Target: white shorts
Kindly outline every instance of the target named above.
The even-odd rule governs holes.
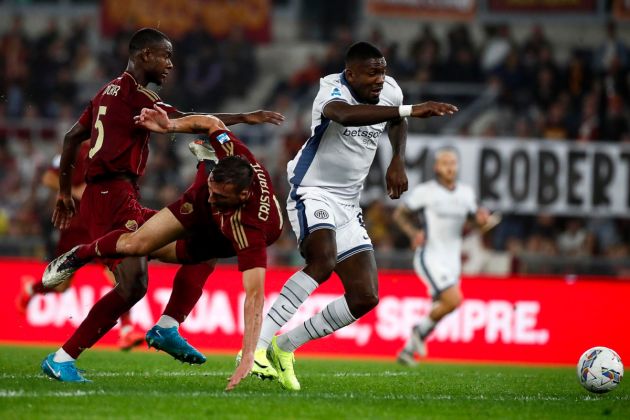
[[[427,257],[424,247],[418,247],[414,253],[413,262],[414,269],[417,274],[430,291],[433,298],[437,298],[441,293],[450,287],[457,285],[460,280],[460,274],[457,272],[453,272],[452,265],[445,262]]]
[[[287,201],[287,211],[291,225],[299,243],[309,234],[320,229],[330,229],[336,231],[337,262],[340,262],[358,253],[373,250],[373,246],[366,230],[360,206],[349,203],[343,203],[330,194],[317,187],[297,187],[293,186]]]

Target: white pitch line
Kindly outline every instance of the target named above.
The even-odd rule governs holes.
[[[422,395],[397,395],[393,394],[379,395],[360,393],[325,393],[304,391],[300,393],[286,393],[282,394],[251,391],[244,392],[236,391],[229,393],[220,390],[214,391],[180,392],[152,391],[145,392],[89,390],[32,392],[34,391],[0,389],[0,398],[34,398],[53,397],[68,398],[90,396],[125,397],[136,396],[147,396],[169,398],[198,398],[202,397],[227,398],[275,398],[320,399],[337,400],[342,399],[363,401],[367,398],[371,400],[390,401],[461,401],[465,400],[471,401],[505,402],[522,401],[529,402],[542,401],[575,402],[600,400],[589,395],[577,398],[567,397],[525,395],[512,397],[489,396],[481,394],[477,395],[454,396],[450,394]],[[630,400],[630,395],[623,395],[607,400],[626,401]]]
[[[234,372],[230,371],[192,371],[188,372],[184,371],[130,372],[112,372],[86,371],[85,374],[87,378],[96,377],[137,377],[141,378],[170,377],[217,377],[224,376],[229,377]],[[386,377],[412,376],[414,372],[399,372],[386,371],[378,373],[358,372],[314,373],[306,373],[298,375],[301,377]],[[0,374],[0,380],[7,379],[25,379],[42,378],[45,376],[41,373],[20,375],[16,374],[6,374]]]

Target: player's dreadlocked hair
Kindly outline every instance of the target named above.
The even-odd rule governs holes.
[[[129,44],[129,53],[133,53],[156,44],[164,40],[170,41],[167,35],[158,30],[151,28],[143,28],[134,33],[131,38]]]
[[[229,156],[220,160],[212,171],[213,180],[218,183],[228,183],[236,185],[239,191],[249,187],[252,181],[254,173],[252,166],[246,159],[240,156]]]
[[[370,59],[376,59],[384,57],[379,49],[373,45],[367,42],[360,41],[353,44],[349,47],[346,53],[345,58],[345,62],[347,66],[350,62],[364,61]]]

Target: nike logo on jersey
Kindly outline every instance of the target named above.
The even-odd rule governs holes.
[[[101,194],[105,195],[103,194],[108,194],[109,191],[107,190],[105,191],[101,191]]]

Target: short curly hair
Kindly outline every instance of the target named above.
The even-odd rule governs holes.
[[[217,164],[212,171],[212,178],[214,182],[221,183],[226,183],[233,184],[241,191],[250,186],[254,175],[254,171],[250,163],[244,158],[240,156],[230,156],[219,160]]]

